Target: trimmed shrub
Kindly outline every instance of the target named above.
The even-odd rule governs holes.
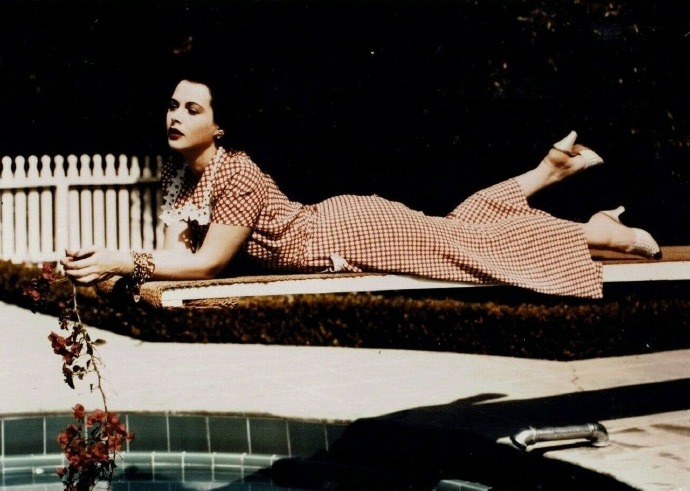
[[[644,353],[690,347],[690,292],[681,282],[651,282],[607,285],[604,300],[590,300],[548,296],[508,287],[406,292],[306,295],[242,298],[234,309],[162,309],[99,296],[94,288],[79,287],[80,313],[86,324],[143,340],[157,342],[248,343],[424,350],[457,352],[563,360]],[[0,262],[0,300],[51,315],[58,315],[60,300],[71,292],[69,281],[55,285],[46,303],[37,306],[22,294],[23,287],[41,272],[37,266]]]

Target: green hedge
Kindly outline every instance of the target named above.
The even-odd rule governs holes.
[[[690,289],[682,282],[658,282],[647,284],[626,284],[607,286],[604,300],[584,300],[541,295],[508,287],[378,294],[337,294],[242,298],[235,308],[198,310],[176,309],[155,309],[129,302],[117,303],[99,296],[93,288],[79,288],[80,310],[84,323],[143,340],[163,342],[248,343],[432,350],[565,360],[641,353],[690,347]],[[37,307],[22,294],[23,287],[41,272],[36,266],[0,262],[0,300],[53,315],[58,314],[60,298],[70,294],[71,288],[67,281],[56,285],[45,304]]]

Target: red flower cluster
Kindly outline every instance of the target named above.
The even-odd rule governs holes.
[[[51,284],[59,280],[59,279],[55,272],[55,265],[48,263],[43,263],[41,274],[38,278],[34,278],[23,288],[23,294],[32,301],[32,311],[35,312],[36,308],[42,305],[46,302],[46,296],[50,289]]]
[[[57,469],[57,474],[62,480],[67,490],[91,489],[94,484],[99,481],[112,479],[112,475],[116,467],[115,460],[115,455],[122,450],[123,442],[134,440],[134,433],[128,432],[125,424],[120,422],[117,414],[98,409],[86,417],[84,405],[78,404],[73,408],[75,421],[58,435],[58,441],[68,462],[68,466]]]
[[[52,331],[48,338],[51,342],[54,353],[62,356],[63,360],[66,365],[72,365],[75,359],[80,356],[82,349],[82,343],[78,342],[74,333],[66,338]]]

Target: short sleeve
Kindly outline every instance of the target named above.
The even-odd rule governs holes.
[[[263,173],[246,155],[234,156],[229,165],[224,166],[218,170],[216,180],[219,185],[214,187],[211,204],[211,222],[229,225],[241,226],[253,228],[265,204],[267,196],[267,190]]]

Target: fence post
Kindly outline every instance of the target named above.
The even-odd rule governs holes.
[[[79,192],[80,196],[81,239],[80,243],[81,247],[88,246],[93,244],[93,214],[92,191],[84,186]],[[80,180],[87,181],[91,177],[90,160],[89,156],[84,154],[80,158],[80,173],[79,171]]]
[[[118,192],[118,245],[120,250],[127,250],[131,248],[130,242],[129,221],[129,215],[130,211],[129,206],[129,192],[130,191],[123,187]],[[128,175],[127,162],[127,157],[124,155],[120,155],[117,173],[119,177],[124,177]]]
[[[2,206],[0,214],[0,224],[2,224],[2,253],[4,258],[10,258],[14,256],[15,248],[15,233],[14,210],[14,195],[10,189],[3,189],[1,197]],[[12,165],[12,159],[8,156],[2,158],[2,172],[0,176],[3,182],[10,182],[13,180]]]
[[[55,164],[54,177],[56,189],[55,194],[56,217],[55,230],[56,234],[55,241],[55,252],[59,255],[63,254],[69,245],[68,231],[69,203],[69,191],[64,168],[64,157],[57,155],[54,159]]]
[[[40,228],[40,196],[37,188],[32,186],[28,192],[28,203],[27,210],[28,220],[27,224],[28,230],[28,238],[27,242],[28,258],[34,262],[40,255],[40,241],[41,237]],[[38,183],[39,174],[38,169],[38,158],[32,154],[28,159],[29,166],[27,175],[27,179],[34,183]]]
[[[18,261],[26,260],[28,248],[27,238],[27,196],[25,188],[21,188],[16,191],[14,202],[15,222],[15,252],[14,259]],[[25,184],[26,180],[26,172],[25,168],[26,160],[23,156],[18,156],[15,160],[16,167],[14,176],[16,180]]]
[[[78,190],[68,187],[68,220],[65,225],[67,226],[69,248],[75,251],[79,249],[81,244],[80,242],[79,209],[79,194]],[[67,176],[68,185],[78,180],[79,172],[77,165],[78,160],[76,155],[69,155],[67,158],[68,163]]]
[[[105,247],[106,243],[105,220],[105,198],[103,189],[99,186],[94,189],[93,194],[93,242],[96,246]],[[93,168],[92,175],[97,182],[103,182],[104,170],[102,166],[102,157],[97,154],[93,156]]]
[[[117,240],[117,216],[116,193],[113,185],[109,185],[106,190],[105,194],[106,226],[106,247],[112,249],[117,249],[118,245]],[[112,178],[116,177],[115,165],[115,156],[109,153],[105,158],[106,163],[105,174],[106,178]]]
[[[40,246],[40,256],[43,257],[50,255],[55,252],[53,241],[54,234],[53,229],[53,194],[48,186],[41,191],[40,202],[40,227],[41,231]],[[41,169],[39,177],[40,182],[47,183],[52,182],[53,178],[50,166],[50,157],[44,154],[41,158]]]
[[[130,240],[130,248],[138,250],[142,248],[142,225],[141,202],[141,192],[137,184],[130,190],[130,212],[129,216]],[[129,176],[138,181],[141,176],[141,169],[139,164],[139,160],[136,156],[132,156],[131,161]]]

